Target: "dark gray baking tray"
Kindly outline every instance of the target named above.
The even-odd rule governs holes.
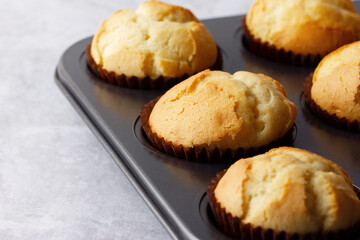
[[[150,146],[143,134],[138,117],[140,110],[144,104],[162,94],[164,91],[126,89],[104,83],[92,74],[87,66],[84,51],[91,39],[90,37],[75,44],[65,51],[58,64],[55,75],[57,84],[124,172],[172,237],[178,239],[228,239],[214,225],[205,193],[207,185],[216,174],[229,166],[229,164],[196,163],[174,158],[159,152]],[[330,126],[322,122],[308,112],[301,97],[303,80],[314,69],[280,64],[264,60],[248,52],[242,45],[241,16],[231,17],[207,20],[203,21],[213,35],[223,54],[223,70],[232,73],[239,70],[244,70],[269,75],[283,84],[291,100],[298,106],[297,127],[297,135],[293,146],[314,152],[334,161],[344,168],[352,178],[355,184],[360,185],[360,134],[350,133]],[[359,10],[360,4],[355,3]]]

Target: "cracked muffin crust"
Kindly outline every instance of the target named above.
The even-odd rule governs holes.
[[[246,26],[255,39],[259,39],[263,42],[275,46],[278,50],[283,49],[286,51],[290,51],[294,54],[309,55],[319,55],[323,56],[343,45],[360,39],[360,16],[356,11],[353,4],[350,0],[295,0],[291,1],[281,0],[257,0],[252,5],[246,17]]]
[[[225,211],[235,217],[240,219],[243,224],[249,224],[254,228],[260,227],[265,230],[270,229],[278,233],[283,231],[288,234],[295,234],[305,235],[309,233],[315,233],[334,232],[347,229],[359,223],[360,219],[360,200],[354,191],[351,179],[338,165],[316,154],[304,150],[287,147],[281,147],[251,158],[241,159],[232,165],[226,172],[217,184],[214,193],[216,200]]]
[[[279,82],[265,75],[241,71],[231,74],[226,72],[205,70],[176,85],[165,93],[157,102],[151,112],[149,119],[149,124],[152,132],[167,142],[171,142],[175,146],[181,145],[187,148],[191,148],[200,146],[210,150],[217,148],[220,150],[241,148],[245,149],[260,147],[284,136],[295,123],[297,107],[289,100],[283,87]]]
[[[108,72],[113,72],[118,75],[124,75],[128,77],[145,78],[155,79],[161,77],[165,77],[176,78],[185,75],[191,75],[210,67],[215,64],[218,54],[217,46],[209,32],[203,24],[194,16],[190,10],[177,6],[168,4],[158,1],[148,1],[142,3],[137,10],[119,10],[102,23],[92,40],[90,52],[94,62]]]
[[[312,79],[311,94],[311,98],[321,109],[326,111],[330,115],[335,114],[337,118],[346,118],[349,122],[356,121],[360,123],[360,41],[344,46],[326,56],[319,64],[315,71]]]

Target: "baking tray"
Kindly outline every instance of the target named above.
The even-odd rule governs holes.
[[[218,230],[214,224],[205,192],[211,178],[215,177],[216,173],[228,168],[231,164],[197,163],[175,158],[160,152],[152,147],[148,142],[141,128],[139,117],[139,113],[144,104],[165,92],[157,90],[141,90],[122,88],[105,83],[98,79],[87,67],[85,55],[85,49],[91,40],[91,36],[78,42],[65,51],[60,60],[56,69],[55,76],[56,82],[71,103],[111,155],[163,225],[174,239],[229,239]],[[214,37],[221,50],[223,58],[223,70],[231,73],[242,70],[269,75],[284,85],[290,99],[298,106],[298,115],[296,121],[297,133],[293,146],[311,151],[332,160],[345,169],[356,184],[360,185],[360,134],[353,133],[332,127],[314,117],[306,108],[302,96],[302,84],[307,75],[312,72],[314,68],[291,66],[276,63],[261,59],[244,49],[242,43],[241,16],[203,20]],[[359,2],[355,2],[356,8],[360,8]]]

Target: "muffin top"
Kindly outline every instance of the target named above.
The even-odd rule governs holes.
[[[220,180],[214,192],[216,200],[234,217],[240,218],[244,224],[250,223],[254,228],[259,226],[265,229],[272,229],[276,231],[284,231],[288,233],[297,233],[301,234],[321,232],[336,231],[354,226],[360,219],[360,201],[354,191],[350,177],[336,164],[316,154],[304,150],[287,147],[281,147],[251,158],[242,159],[233,164]]]
[[[119,75],[124,74],[129,77],[134,76],[140,78],[148,76],[153,79],[160,77],[180,77],[186,74],[191,75],[212,66],[216,62],[217,54],[217,47],[211,35],[204,25],[194,16],[190,10],[158,1],[148,1],[142,3],[137,10],[119,10],[102,23],[93,38],[91,45],[91,55],[97,65],[101,65],[103,69],[114,72]]]
[[[324,55],[334,50],[343,45],[360,39],[360,18],[350,0],[294,0],[290,1],[284,0],[255,0],[246,17],[246,24],[249,30],[255,37],[280,49],[282,48],[287,51],[291,51],[297,54],[301,54],[305,55],[310,54],[319,54]]]
[[[241,71],[237,72],[232,75],[226,72],[205,70],[191,77],[168,90],[156,103],[149,117],[150,130],[174,145],[181,145],[185,147],[201,146],[211,150],[217,147],[221,150],[256,147],[265,145],[283,136],[293,126],[296,116],[296,106],[289,100],[283,87],[280,83],[265,75]]]
[[[322,109],[327,111],[330,115],[335,113],[338,118],[342,118],[344,117],[350,121],[356,120],[360,122],[360,41],[344,46],[326,56],[319,64],[314,73],[312,81],[311,96],[312,100]]]

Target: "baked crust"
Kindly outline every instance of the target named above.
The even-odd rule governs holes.
[[[311,99],[323,110],[327,111],[330,115],[334,114],[339,118],[346,118],[349,122],[357,120],[356,121],[360,122],[360,41],[344,46],[329,54],[320,62],[313,75],[311,91]]]
[[[212,66],[216,61],[218,53],[217,47],[211,35],[204,25],[187,9],[157,1],[148,1],[142,3],[136,11],[132,10],[119,10],[102,23],[93,38],[91,45],[91,55],[95,63],[101,66],[106,70],[121,75],[123,74],[129,77],[133,76],[139,78],[149,77],[153,79],[160,77],[169,77],[173,78],[185,75],[191,75]]]
[[[310,54],[315,55],[317,54],[324,55],[334,50],[343,45],[360,39],[360,17],[357,13],[351,1],[347,0],[332,1],[328,0],[312,0],[308,1],[298,0],[291,1],[281,0],[274,0],[270,1],[264,0],[256,0],[250,9],[246,17],[246,24],[250,32],[257,38],[278,48],[287,51],[291,51],[296,54],[300,54],[305,55]]]
[[[288,147],[281,147],[251,158],[242,159],[233,164],[226,172],[219,182],[214,192],[216,199],[224,209],[234,217],[240,218],[243,224],[251,224],[252,228],[260,227],[264,229],[271,229],[277,232],[283,231],[289,234],[297,233],[302,235],[310,233],[327,232],[334,232],[349,228],[360,222],[360,201],[354,191],[350,177],[336,164],[316,154],[304,150]]]
[[[209,150],[217,148],[221,150],[242,148],[243,149],[256,148],[267,144],[285,135],[294,124],[296,116],[296,106],[288,98],[282,85],[268,76],[246,72],[237,72],[232,75],[226,72],[205,70],[176,85],[165,93],[154,106],[149,118],[149,125],[153,133],[176,146],[181,145],[185,147],[204,147]]]

